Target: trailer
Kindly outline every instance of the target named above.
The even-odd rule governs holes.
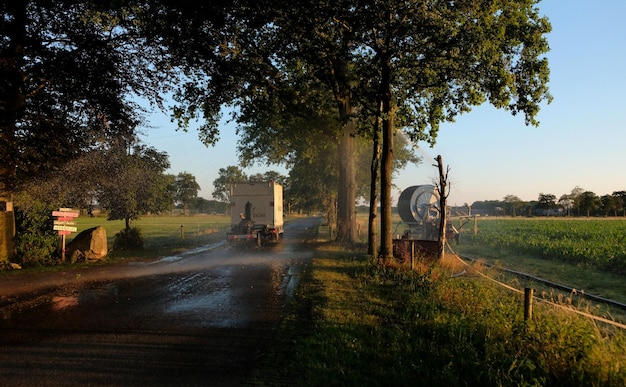
[[[260,247],[265,244],[279,242],[283,235],[284,228],[283,211],[283,186],[275,181],[265,181],[263,182],[247,182],[231,183],[230,188],[231,222],[231,229],[227,234],[227,241],[232,247],[243,246],[253,246]]]

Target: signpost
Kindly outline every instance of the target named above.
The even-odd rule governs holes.
[[[54,222],[53,230],[58,231],[58,235],[62,236],[62,260],[65,261],[65,252],[66,236],[72,233],[77,231],[77,227],[73,226],[75,225],[74,218],[79,217],[79,212],[75,212],[70,208],[60,208],[59,211],[53,211],[51,215],[58,218]]]

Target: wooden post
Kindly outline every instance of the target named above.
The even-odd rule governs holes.
[[[414,266],[415,258],[415,241],[411,239],[410,241],[411,251],[411,270],[414,271],[415,269],[415,264]]]
[[[526,322],[532,319],[532,306],[533,296],[534,290],[531,288],[525,288],[524,293],[524,321]]]
[[[474,235],[476,236],[478,232],[477,222],[477,218],[474,214]]]
[[[183,239],[184,239],[184,225],[181,225],[180,228],[180,238]]]
[[[66,256],[66,236],[64,233],[62,236],[62,262],[65,262]]]

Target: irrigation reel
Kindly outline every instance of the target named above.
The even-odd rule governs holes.
[[[405,189],[401,194],[398,201],[398,212],[403,223],[398,225],[408,226],[401,236],[396,233],[398,239],[394,239],[394,256],[402,261],[413,261],[416,254],[432,258],[438,256],[439,228],[442,217],[439,192],[434,185],[416,185]],[[459,241],[459,232],[448,219],[446,232],[447,238]]]
[[[405,189],[401,194],[398,201],[398,212],[402,221],[410,228],[404,231],[403,239],[411,239],[437,241],[440,217],[439,195],[434,185],[416,185]]]

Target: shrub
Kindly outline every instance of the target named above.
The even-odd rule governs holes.
[[[117,233],[114,238],[113,249],[116,250],[139,250],[143,248],[144,244],[144,239],[140,229],[135,227],[130,227],[132,228],[125,229]]]
[[[40,202],[35,202],[30,204],[29,208],[16,208],[15,216],[16,224],[16,236],[15,241],[16,255],[19,263],[27,266],[48,265],[60,263],[60,239],[53,229],[52,208]]]

